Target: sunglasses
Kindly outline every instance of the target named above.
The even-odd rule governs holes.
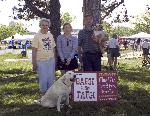
[[[67,40],[67,46],[69,46],[69,40]]]

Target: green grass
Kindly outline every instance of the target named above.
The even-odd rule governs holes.
[[[145,68],[141,67],[141,59],[129,60],[120,60],[119,63],[118,84],[119,92],[121,99],[115,103],[95,103],[91,102],[87,103],[75,103],[71,102],[73,109],[68,111],[68,108],[64,108],[61,113],[57,113],[56,109],[52,109],[44,108],[33,103],[35,102],[32,101],[39,98],[37,78],[36,79],[36,74],[31,71],[31,63],[28,61],[8,62],[4,62],[5,59],[14,58],[20,58],[18,55],[6,54],[0,57],[0,116],[116,116],[145,116],[150,116],[150,69]]]

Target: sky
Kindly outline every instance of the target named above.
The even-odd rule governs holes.
[[[61,13],[69,12],[70,15],[76,17],[74,21],[72,23],[73,28],[76,29],[81,29],[83,27],[82,24],[83,17],[82,8],[82,4],[83,6],[82,0],[60,0],[61,6]],[[0,1],[0,15],[1,19],[0,20],[0,24],[10,25],[9,24],[10,22],[14,20],[10,17],[12,14],[12,7],[18,3],[17,0],[6,0],[6,2],[4,1]],[[144,12],[145,8],[146,9],[145,7],[148,3],[150,6],[150,0],[125,0],[125,5],[128,11],[128,14],[134,16],[139,15]],[[38,25],[38,21],[34,20],[28,22],[21,20],[25,26],[26,27],[31,31],[37,32],[38,28],[39,29]],[[114,14],[115,16],[115,13]]]

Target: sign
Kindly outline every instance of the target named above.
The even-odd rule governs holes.
[[[113,101],[117,100],[118,91],[117,84],[117,74],[114,72],[93,72],[95,73],[84,72],[82,73],[76,72],[76,81],[74,82],[73,89],[73,97],[74,101],[78,102],[79,101]]]
[[[99,72],[97,76],[97,88],[98,96],[97,96],[99,101],[112,101],[117,100],[118,96],[117,98],[118,93],[117,86],[117,74],[113,72],[114,73],[108,73],[110,72],[103,73]]]

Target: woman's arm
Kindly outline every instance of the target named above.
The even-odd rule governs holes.
[[[38,36],[36,35],[35,35],[32,41],[32,64],[33,68],[32,66],[33,71],[36,71],[37,69],[37,51],[39,44],[38,40]]]
[[[57,41],[57,48],[58,54],[60,57],[61,61],[64,61],[64,57],[62,51],[62,45],[61,38],[62,40],[61,36],[58,36]]]
[[[70,56],[71,60],[73,58],[75,54],[78,50],[78,39],[75,37],[71,38],[73,39],[73,48],[71,53]]]
[[[78,54],[80,63],[82,64],[82,55],[83,49],[82,51],[83,39],[83,30],[81,30],[80,32],[79,30],[78,37]]]

